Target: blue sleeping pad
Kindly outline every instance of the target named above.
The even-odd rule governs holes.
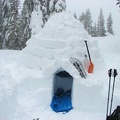
[[[59,94],[54,95],[53,99],[52,100],[51,105],[50,105],[53,110],[53,111],[58,112],[66,112],[70,111],[73,107],[72,108],[71,98],[71,94],[70,94],[63,92],[63,94],[62,92],[60,96],[60,94],[58,95]]]

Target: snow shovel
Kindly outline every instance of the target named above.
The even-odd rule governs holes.
[[[86,39],[85,42],[88,54],[90,62],[90,64],[88,68],[88,73],[93,73],[94,65],[91,60],[91,59],[88,47]]]

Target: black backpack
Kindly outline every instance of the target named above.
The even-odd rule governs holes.
[[[117,107],[111,115],[107,116],[107,119],[105,120],[120,120],[120,106],[117,106]]]

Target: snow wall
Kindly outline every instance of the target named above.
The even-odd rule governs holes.
[[[15,62],[17,61],[15,60],[18,60],[20,56],[20,52],[13,50],[1,50],[0,53],[0,60],[1,58],[0,63],[0,120],[12,120],[14,115],[15,110],[17,105],[17,88],[16,81],[18,74],[14,76],[15,71],[17,70]]]
[[[85,55],[88,55],[84,41],[85,40],[87,40],[92,60],[95,65],[95,71],[102,67],[101,66],[101,64],[99,68],[99,65],[103,60],[100,54],[98,46],[96,41],[95,40],[91,40],[91,38],[86,31],[81,23],[76,19],[74,17],[71,13],[67,12],[63,12],[52,16],[51,17],[48,21],[43,29],[37,35],[33,35],[29,41],[28,39],[27,46],[22,52],[23,52],[23,63],[31,68],[36,69],[40,69],[40,67],[43,71],[47,66],[48,68],[49,63],[51,63],[57,59],[75,57],[82,61],[83,61]]]
[[[83,109],[85,106],[78,100],[83,99],[78,99],[80,94],[79,92],[83,92],[85,91],[81,91],[82,86],[79,82],[81,80],[85,80],[79,76],[78,72],[70,62],[69,59],[70,57],[74,57],[79,59],[83,64],[84,62],[84,56],[87,55],[87,52],[84,40],[87,40],[91,55],[92,60],[95,66],[94,72],[95,72],[103,67],[101,66],[105,64],[100,54],[99,49],[97,45],[97,41],[91,39],[91,38],[85,30],[82,24],[76,19],[74,17],[70,12],[63,12],[52,16],[51,17],[46,24],[44,28],[37,35],[33,35],[27,43],[27,47],[22,50],[23,55],[21,61],[22,65],[32,70],[39,71],[39,74],[43,74],[41,78],[38,77],[37,80],[39,81],[37,85],[41,89],[46,89],[46,95],[44,95],[41,97],[48,96],[46,100],[45,101],[46,97],[41,99],[43,99],[44,100],[40,102],[46,101],[46,102],[46,106],[47,104],[48,106],[51,101],[52,97],[52,90],[53,86],[52,84],[55,72],[61,67],[69,73],[74,78],[73,93],[72,102],[73,100],[73,105],[75,108],[79,108],[79,106],[83,106]],[[26,83],[26,77],[24,81],[22,84],[28,86],[27,82],[29,82],[29,80],[28,79]],[[36,80],[32,80],[31,85],[32,89],[34,85]],[[36,79],[36,78],[32,78],[28,77],[31,79]],[[86,92],[86,96],[87,98],[87,94]],[[77,82],[78,79],[78,83]],[[45,94],[45,90],[44,93]]]
[[[87,53],[84,41],[87,39],[91,55],[92,60],[95,66],[94,72],[102,67],[101,66],[104,62],[100,54],[99,49],[97,45],[97,42],[92,40],[91,38],[85,30],[83,26],[78,20],[74,18],[73,14],[66,12],[62,12],[64,13],[59,13],[51,17],[48,21],[45,26],[37,35],[33,35],[27,43],[27,47],[22,50],[21,60],[17,63],[19,67],[16,67],[15,76],[19,76],[18,78],[19,84],[15,93],[15,94],[11,95],[11,98],[7,97],[5,100],[10,99],[6,103],[10,105],[8,112],[8,118],[3,119],[3,120],[17,119],[15,118],[23,119],[23,116],[31,116],[31,111],[36,111],[47,110],[50,106],[53,94],[53,81],[54,75],[58,69],[62,67],[66,71],[74,78],[73,85],[72,98],[72,102],[74,109],[82,110],[86,111],[87,110],[100,111],[101,109],[93,104],[97,101],[90,96],[95,92],[92,85],[89,81],[90,79],[92,82],[92,75],[88,76],[89,80],[81,78],[78,72],[72,64],[70,63],[69,58],[72,57],[78,58],[83,64],[84,60],[84,57]],[[98,93],[98,98],[97,98],[99,102],[104,102],[99,100],[100,93],[100,89],[97,89],[98,85],[94,84]],[[33,118],[35,117],[35,114],[32,114]],[[12,99],[16,100],[12,103]],[[15,111],[11,109],[16,108]],[[88,98],[91,100],[88,102]],[[85,107],[89,105],[89,108]],[[1,100],[1,105],[3,103]]]

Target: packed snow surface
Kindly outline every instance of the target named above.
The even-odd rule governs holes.
[[[116,78],[115,89],[114,94],[113,107],[112,112],[120,103],[120,75],[119,77],[120,69],[120,47],[119,40],[120,36],[111,36],[91,38],[84,29],[82,25],[69,13],[62,13],[51,17],[43,30],[36,35],[31,37],[31,39],[27,42],[27,46],[24,50],[20,51],[1,50],[0,53],[0,116],[0,120],[32,120],[38,118],[41,120],[78,120],[97,120],[95,119],[101,120],[105,119],[106,115],[107,98],[108,84],[109,80],[108,75],[108,70],[111,68],[118,70],[118,75]],[[69,73],[74,79],[73,86],[72,99],[73,109],[69,112],[65,114],[61,113],[56,113],[50,108],[50,104],[53,96],[52,89],[53,91],[53,78],[56,71],[61,67]],[[87,79],[81,78],[78,72],[72,64],[70,64],[69,58],[74,57],[78,58],[84,65],[84,55],[87,53],[84,41],[87,39],[91,55],[92,61],[95,67],[94,71],[91,75],[87,73]]]

